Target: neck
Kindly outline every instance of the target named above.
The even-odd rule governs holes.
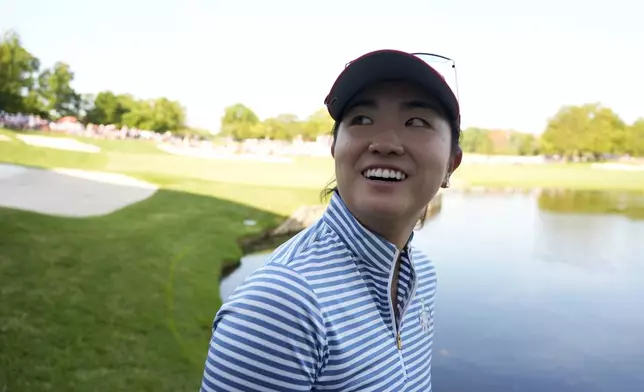
[[[356,216],[356,219],[369,230],[377,234],[385,239],[395,245],[397,249],[402,250],[407,244],[416,224],[416,220],[410,223],[411,222],[392,223],[392,219],[382,218],[376,218],[372,217],[368,218],[364,217]]]

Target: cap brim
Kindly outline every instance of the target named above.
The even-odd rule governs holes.
[[[425,61],[409,53],[393,50],[380,50],[366,54],[351,62],[338,77],[325,100],[325,104],[332,118],[336,121],[340,121],[348,104],[363,89],[375,83],[386,81],[405,81],[419,86],[433,96],[444,106],[450,121],[454,121],[460,124],[460,113],[458,100],[449,85],[441,75]]]

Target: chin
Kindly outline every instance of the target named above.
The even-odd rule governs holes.
[[[420,212],[424,207],[418,197],[419,190],[409,184],[390,185],[369,183],[359,179],[353,182],[348,181],[342,183],[350,185],[340,188],[340,193],[351,211],[357,216],[358,220],[365,221],[387,221],[394,225],[407,225],[409,220],[414,220],[414,225],[420,214]]]
[[[365,195],[359,195],[356,199],[356,207],[358,208],[362,215],[370,215],[376,218],[376,217],[388,219],[399,219],[409,215],[412,209],[409,208],[410,203],[405,200],[407,198],[395,195],[379,195],[367,194]]]

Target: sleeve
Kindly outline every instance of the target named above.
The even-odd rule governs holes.
[[[213,331],[202,380],[201,391],[285,391],[311,391],[327,356],[327,343],[323,320],[317,300],[307,281],[299,274],[288,267],[279,265],[267,265],[254,272],[234,293],[218,312],[213,323]]]

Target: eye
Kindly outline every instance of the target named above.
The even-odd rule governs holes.
[[[353,125],[370,125],[374,122],[371,119],[363,115],[358,115],[354,117],[351,120],[350,124]]]
[[[431,127],[431,125],[426,121],[420,118],[411,118],[406,122],[405,126],[418,127]]]

